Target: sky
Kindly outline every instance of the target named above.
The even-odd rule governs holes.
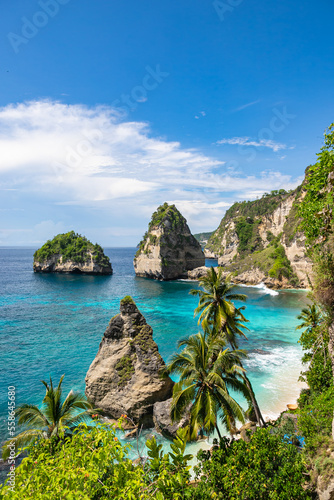
[[[135,246],[145,231],[153,211],[163,202],[174,203],[186,218],[193,233],[216,229],[227,208],[236,201],[255,199],[274,189],[293,189],[302,181],[306,167],[314,162],[322,144],[324,131],[334,120],[334,42],[333,31],[334,5],[332,1],[286,0],[271,2],[264,0],[148,0],[120,2],[104,0],[0,0],[0,246],[39,246],[57,234],[73,230],[104,246]]]

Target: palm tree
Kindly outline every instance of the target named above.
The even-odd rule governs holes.
[[[220,439],[221,437],[217,422],[218,415],[229,431],[233,433],[236,420],[244,422],[244,412],[240,406],[229,393],[230,389],[241,393],[249,400],[249,393],[242,376],[245,370],[240,366],[240,357],[246,356],[244,351],[231,350],[225,346],[221,339],[211,339],[202,332],[180,341],[178,347],[184,346],[183,351],[174,355],[167,367],[168,373],[176,373],[181,377],[174,387],[171,415],[173,421],[178,421],[183,416],[190,404],[190,436],[192,440],[205,430],[209,435],[215,428]]]
[[[241,308],[237,309],[232,301],[237,300],[245,302],[247,297],[243,294],[232,293],[234,286],[230,283],[230,275],[224,279],[221,268],[216,271],[212,266],[203,278],[199,282],[199,286],[205,290],[193,289],[189,291],[191,295],[199,296],[199,305],[195,310],[194,315],[200,314],[198,322],[202,327],[204,331],[208,331],[213,325],[217,334],[223,331],[234,331],[239,335],[244,336],[244,333],[237,327],[236,322],[237,317],[243,321],[247,321],[241,313]]]
[[[37,439],[55,437],[60,439],[60,431],[65,431],[70,434],[79,423],[89,420],[92,414],[97,412],[87,400],[84,394],[79,393],[75,393],[71,390],[63,401],[62,394],[62,383],[64,378],[64,374],[60,379],[57,389],[54,386],[50,376],[50,383],[43,380],[42,382],[46,388],[46,391],[41,408],[32,404],[23,404],[17,408],[16,415],[18,418],[18,424],[29,428],[12,439],[4,443],[2,457],[5,461],[9,455],[9,451],[8,444],[14,440],[16,450],[33,442]]]
[[[238,343],[237,336],[247,338],[242,330],[247,328],[243,323],[248,321],[244,316],[242,312],[245,308],[245,306],[238,308],[234,305],[233,300],[246,301],[247,296],[243,294],[232,293],[235,286],[230,282],[230,275],[224,278],[222,268],[217,271],[211,267],[203,278],[199,281],[199,285],[205,290],[191,290],[190,294],[199,296],[199,304],[195,311],[195,315],[200,313],[199,322],[205,331],[211,336],[219,336],[227,342],[234,350],[238,348]],[[249,413],[255,413],[256,419],[259,426],[266,426],[258,404],[250,381],[244,372],[243,378],[248,390],[250,397],[250,404]]]
[[[327,359],[326,358],[326,343],[323,335],[323,331],[322,324],[324,324],[324,319],[321,310],[314,304],[308,304],[308,306],[302,309],[301,312],[296,318],[302,322],[295,328],[297,329],[305,329],[302,335],[303,341],[304,339],[305,348],[312,349],[313,353],[313,358],[317,351],[321,348],[323,349],[324,361],[324,366],[326,366]]]

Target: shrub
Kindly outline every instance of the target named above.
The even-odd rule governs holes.
[[[242,440],[232,442],[225,438],[221,442],[220,449],[213,451],[211,458],[209,452],[199,452],[200,464],[197,468],[197,477],[200,481],[198,486],[194,491],[193,499],[220,498],[229,499],[266,500],[270,499],[281,500],[296,500],[312,498],[304,489],[306,468],[302,457],[298,452],[297,448],[283,440],[277,435],[271,434],[270,429],[259,429],[251,436],[249,444]]]

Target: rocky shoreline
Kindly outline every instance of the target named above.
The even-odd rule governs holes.
[[[254,286],[262,284],[269,288],[274,290],[285,289],[308,289],[303,282],[297,287],[292,285],[289,280],[283,277],[281,280],[274,278],[268,277],[264,272],[257,268],[254,268],[235,276],[233,274],[230,281],[236,285],[241,285]],[[188,270],[187,278],[194,281],[198,281],[205,276],[210,267],[202,266],[189,271]],[[222,274],[225,277],[232,274],[227,271]],[[216,271],[219,267],[215,267]]]

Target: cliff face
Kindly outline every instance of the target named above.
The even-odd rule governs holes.
[[[68,233],[58,235],[51,240],[47,241],[40,249],[35,252],[33,267],[34,272],[47,273],[53,272],[58,273],[95,274],[111,275],[113,271],[109,258],[104,253],[101,247],[93,244],[84,237],[72,231]]]
[[[299,220],[297,214],[298,204],[303,194],[300,187],[288,194],[282,190],[278,192],[274,192],[252,202],[236,203],[227,211],[217,230],[210,239],[205,250],[214,254],[218,259],[218,263],[234,273],[236,282],[249,283],[253,284],[262,281],[268,281],[272,286],[293,287],[308,287],[307,275],[311,276],[312,267],[310,259],[306,256],[304,235],[298,231]]]
[[[190,231],[185,218],[181,214],[174,205],[169,206],[166,202],[165,204],[159,207],[153,215],[147,231],[140,244],[134,260],[134,267],[137,276],[166,280],[176,279],[181,276],[186,275],[187,271],[206,264],[204,254],[199,243],[193,236]]]
[[[172,395],[173,383],[169,377],[161,379],[160,372],[165,364],[159,353],[158,348],[152,337],[153,331],[139,311],[131,297],[126,297],[121,301],[120,314],[112,318],[104,334],[97,354],[86,375],[86,394],[96,407],[103,409],[108,416],[117,419],[123,414],[127,414],[137,423],[146,427],[153,427],[153,407],[155,402],[168,400]]]
[[[45,261],[41,262],[35,261],[33,264],[33,268],[34,272],[47,273],[71,273],[75,274],[110,275],[113,271],[111,265],[102,266],[94,261],[94,257],[91,252],[87,252],[85,256],[84,262],[78,262],[70,260],[63,261],[63,256],[60,254],[55,254]]]

